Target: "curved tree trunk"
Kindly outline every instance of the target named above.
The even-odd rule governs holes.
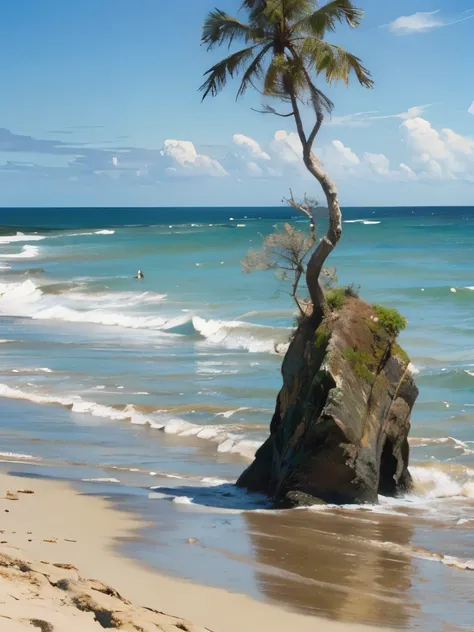
[[[308,288],[313,306],[313,312],[317,318],[323,315],[325,302],[324,293],[319,282],[319,278],[326,259],[336,246],[342,234],[342,215],[339,203],[337,186],[324,169],[321,163],[312,150],[313,143],[321,126],[323,118],[322,112],[315,105],[316,123],[311,133],[307,139],[304,129],[296,96],[289,84],[287,90],[292,105],[297,131],[303,150],[303,160],[307,169],[318,181],[325,195],[328,208],[329,224],[327,233],[320,242],[310,259],[307,268],[306,279]],[[310,87],[316,90],[311,83]]]
[[[318,180],[325,194],[328,207],[328,214],[329,224],[327,232],[313,253],[308,263],[306,277],[307,284],[308,288],[315,312],[322,312],[325,300],[324,295],[319,280],[322,269],[327,258],[337,244],[342,234],[342,216],[339,203],[337,188],[335,184],[325,171],[322,166],[319,160],[311,150],[306,151],[304,147],[303,152],[304,163],[309,172]]]

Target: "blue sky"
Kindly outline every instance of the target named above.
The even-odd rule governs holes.
[[[300,148],[291,120],[257,114],[251,108],[260,108],[261,96],[250,93],[236,104],[234,86],[218,97],[201,103],[198,90],[204,72],[224,51],[209,53],[199,45],[202,20],[215,5],[235,15],[240,0],[34,0],[0,3],[0,44],[2,97],[0,101],[0,206],[149,205],[153,206],[248,205],[278,205],[289,189],[321,198],[317,183],[306,174],[299,159]],[[327,121],[317,141],[318,154],[339,185],[343,205],[387,205],[474,204],[474,84],[470,54],[474,32],[474,0],[358,0],[366,15],[359,30],[340,29],[332,39],[360,57],[373,74],[375,89],[366,91],[355,84],[327,89],[336,106],[332,119]]]

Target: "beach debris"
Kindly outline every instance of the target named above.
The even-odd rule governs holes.
[[[10,491],[7,491],[5,498],[9,500],[15,501],[13,500],[19,500],[19,497],[14,493]]]
[[[63,541],[73,543],[77,543],[77,540],[70,539],[66,539]]]
[[[24,494],[26,494],[30,495],[36,493],[32,490],[26,489],[20,489],[16,491],[18,492],[16,493]]]
[[[188,538],[187,541],[188,544],[194,544],[198,542],[197,538]]]
[[[48,543],[57,543],[57,539],[43,539],[43,542]]]

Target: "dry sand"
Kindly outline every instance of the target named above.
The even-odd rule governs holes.
[[[103,498],[81,495],[65,483],[0,475],[0,631],[17,632],[38,629],[42,632],[91,632],[109,628],[146,632],[159,630],[174,632],[178,630],[224,632],[260,632],[268,630],[274,632],[315,632],[367,632],[376,628],[328,621],[300,615],[220,589],[201,586],[161,575],[119,554],[117,548],[118,541],[134,538],[142,524],[128,514],[115,510]],[[184,541],[182,546],[194,546]]]

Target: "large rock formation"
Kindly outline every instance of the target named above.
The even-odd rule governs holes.
[[[282,365],[283,386],[277,398],[276,408],[270,427],[270,436],[257,453],[254,461],[240,477],[237,484],[250,490],[262,492],[273,498],[277,506],[286,507],[319,503],[377,503],[378,494],[394,495],[411,487],[411,478],[408,471],[409,449],[407,438],[410,427],[410,416],[418,391],[409,369],[409,359],[396,343],[393,329],[378,309],[355,297],[345,297],[337,310],[332,311],[319,323],[308,317],[300,323]]]

